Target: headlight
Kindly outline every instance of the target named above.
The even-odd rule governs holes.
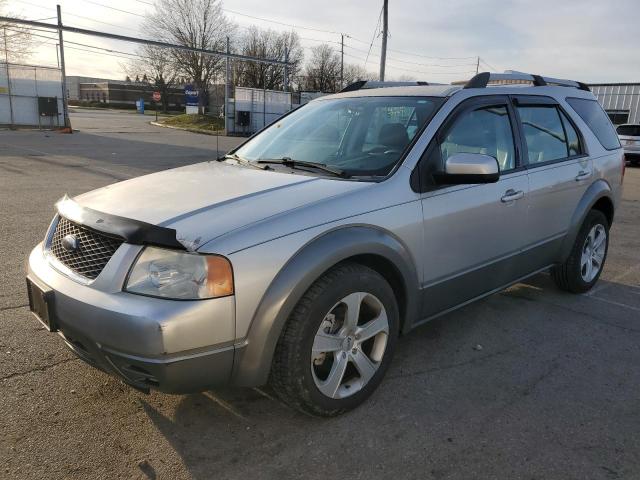
[[[232,295],[234,291],[232,270],[230,262],[223,256],[198,254],[152,247],[146,247],[135,263],[130,272],[126,283],[125,290],[130,293],[183,300],[212,298]]]

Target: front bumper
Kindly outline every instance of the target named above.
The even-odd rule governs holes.
[[[54,300],[51,307],[61,335],[68,347],[84,360],[97,368],[118,376],[134,387],[145,390],[151,387],[169,393],[187,393],[229,383],[235,350],[235,301],[233,296],[216,299],[191,301],[178,301],[140,296],[121,291],[130,265],[142,247],[123,244],[116,252],[98,278],[93,282],[82,284],[55,269],[44,254],[41,244],[30,253],[27,275],[35,282],[50,287],[54,292]]]

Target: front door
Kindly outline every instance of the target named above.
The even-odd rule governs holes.
[[[429,182],[429,171],[441,170],[447,158],[456,153],[480,153],[492,156],[498,160],[501,176],[497,183],[448,186],[427,185],[422,196],[424,235],[422,315],[425,319],[499,288],[522,275],[517,266],[517,257],[526,243],[528,188],[527,171],[520,167],[517,136],[512,109],[507,98],[498,96],[469,99],[460,105],[445,123],[428,148],[419,165],[423,182]]]

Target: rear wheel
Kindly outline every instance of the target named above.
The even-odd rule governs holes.
[[[382,379],[391,359],[398,333],[399,314],[393,291],[383,277],[373,270],[359,264],[347,263],[333,268],[314,283],[300,300],[291,315],[278,342],[273,362],[270,383],[284,402],[297,409],[312,415],[331,416],[342,413],[359,405],[370,396]]]
[[[568,258],[563,264],[556,266],[552,269],[552,275],[559,288],[574,293],[583,293],[591,289],[598,280],[604,266],[608,249],[609,231],[609,224],[604,214],[598,210],[590,210],[577,236],[571,252]]]

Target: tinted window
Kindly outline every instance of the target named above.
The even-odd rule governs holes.
[[[578,155],[582,153],[579,137],[577,132],[573,125],[564,113],[560,112],[565,130],[567,138],[568,155],[573,156]]]
[[[618,135],[629,136],[640,136],[640,125],[622,125],[617,128],[617,131]]]
[[[620,147],[619,140],[609,118],[596,100],[592,100],[575,98],[567,98],[567,101],[588,126],[605,149],[612,150]]]
[[[557,108],[553,106],[523,106],[518,108],[519,113],[523,127],[528,153],[528,159],[530,164],[545,162],[564,158],[568,157],[567,141],[561,119]]]
[[[440,147],[443,163],[449,157],[458,153],[479,153],[491,156],[497,159],[500,166],[501,171],[509,170],[515,168],[515,160],[513,139],[511,124],[506,106],[483,108],[464,113],[456,121],[450,129],[441,143]]]

